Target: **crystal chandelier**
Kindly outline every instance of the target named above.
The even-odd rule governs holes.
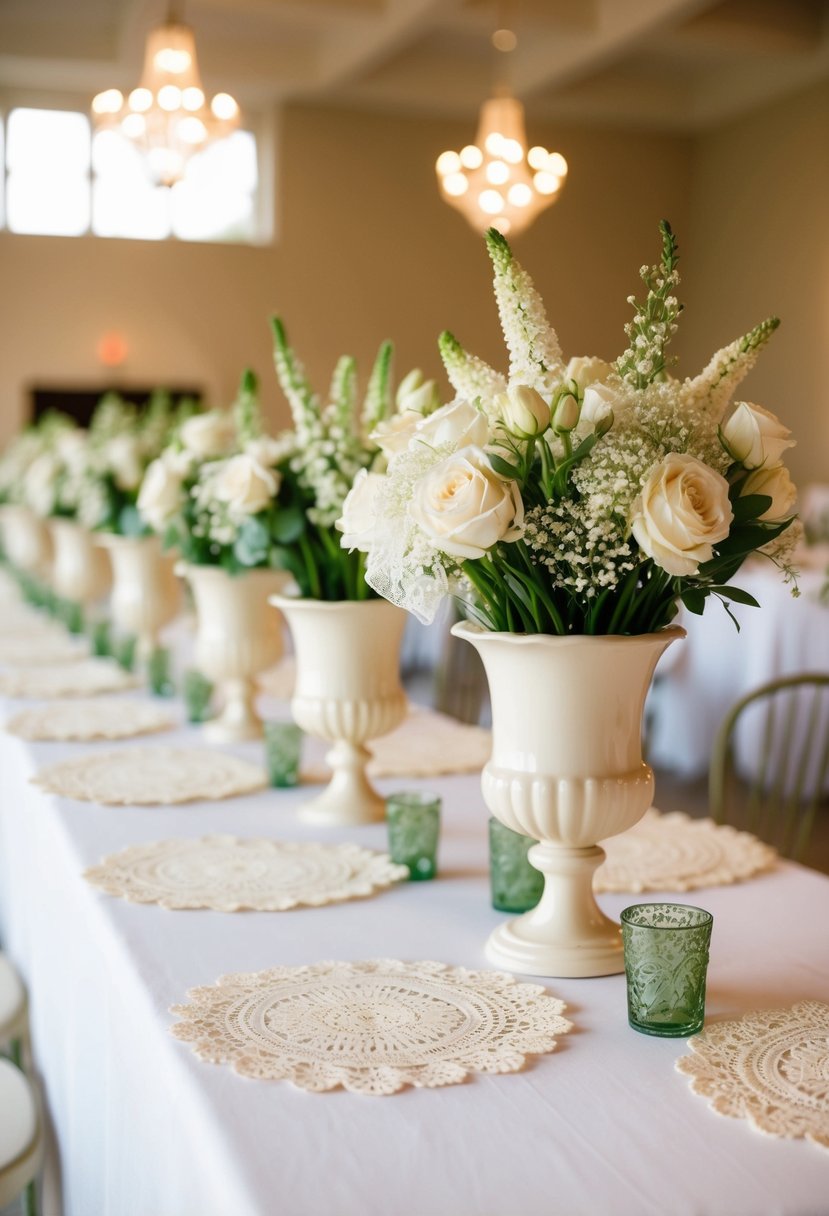
[[[116,130],[145,153],[152,177],[159,185],[172,186],[182,178],[188,159],[212,142],[231,134],[239,123],[239,106],[228,93],[217,93],[208,104],[200,79],[193,32],[190,27],[175,19],[171,14],[165,23],[152,29],[147,36],[144,66],[140,84],[125,97],[119,89],[111,88],[96,95],[92,103],[95,130]]]
[[[445,201],[460,211],[476,231],[483,232],[490,227],[514,236],[526,229],[541,211],[557,200],[569,169],[562,154],[537,145],[528,148],[523,105],[503,83],[482,106],[476,141],[457,151],[445,151],[437,158],[436,167],[441,194]],[[517,41],[511,30],[498,29],[491,39],[497,50],[512,51]]]

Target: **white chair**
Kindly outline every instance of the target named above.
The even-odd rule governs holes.
[[[4,1048],[21,1040],[25,1040],[27,1036],[27,1003],[25,989],[15,969],[5,955],[0,951],[0,1048]]]
[[[0,1059],[0,1209],[19,1198],[25,1189],[33,1184],[39,1168],[42,1151],[42,1137],[35,1098],[28,1080],[16,1066],[6,1059]]]

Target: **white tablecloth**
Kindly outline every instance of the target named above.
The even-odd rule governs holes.
[[[741,626],[739,633],[721,605],[710,598],[701,617],[683,612],[677,621],[687,629],[688,637],[670,647],[657,668],[656,679],[649,701],[648,759],[651,763],[690,778],[706,773],[715,736],[729,710],[741,697],[761,685],[782,676],[811,672],[829,673],[829,606],[818,598],[828,574],[821,568],[804,568],[799,581],[801,595],[794,599],[775,568],[766,563],[745,567],[732,582],[755,596],[761,607],[732,606]],[[763,735],[760,715],[746,722],[736,739],[738,767],[745,774],[756,772]]]
[[[58,800],[27,783],[39,765],[81,752],[81,745],[28,744],[0,734],[0,905],[5,942],[30,987],[35,1048],[60,1149],[66,1216],[274,1216],[552,1216],[753,1216],[826,1212],[829,1201],[829,1154],[805,1143],[768,1140],[741,1122],[717,1117],[673,1068],[686,1043],[639,1036],[626,1023],[624,977],[546,982],[566,1003],[575,1027],[552,1055],[535,1057],[522,1074],[474,1078],[460,1086],[373,1099],[340,1092],[315,1095],[282,1084],[243,1080],[226,1068],[205,1064],[168,1034],[169,1006],[226,972],[339,958],[399,957],[484,967],[483,941],[501,917],[489,907],[486,871],[486,818],[476,776],[431,781],[445,800],[439,881],[403,885],[368,901],[278,914],[171,912],[103,897],[79,878],[84,867],[132,842],[217,831],[298,839],[320,835],[299,825],[293,812],[305,791],[272,791],[223,803],[134,810]],[[789,864],[745,884],[694,893],[715,916],[707,1011],[710,1020],[808,998],[829,1000],[829,878]],[[383,827],[330,832],[326,837],[384,847]],[[634,897],[602,896],[604,909],[616,916]]]

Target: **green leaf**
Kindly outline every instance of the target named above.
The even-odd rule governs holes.
[[[759,519],[771,506],[773,501],[770,495],[754,494],[736,498],[731,504],[735,521],[739,523]]]
[[[692,613],[698,615],[703,615],[706,592],[700,588],[688,588],[681,593],[680,598],[687,609]]]
[[[268,558],[271,546],[271,541],[268,528],[265,522],[259,516],[253,516],[247,518],[240,527],[237,537],[232,547],[233,558],[242,566],[248,568],[264,564]]]
[[[494,453],[488,453],[488,459],[493,470],[501,476],[510,479],[516,479],[520,477],[520,470],[501,457]]]
[[[758,601],[750,594],[741,588],[724,585],[707,587],[707,591],[728,599],[734,602],[749,606],[760,607]]]
[[[118,516],[117,525],[119,533],[126,537],[139,537],[147,533],[147,527],[136,506],[131,503],[123,507]]]
[[[271,529],[273,540],[282,545],[288,545],[297,541],[304,531],[306,524],[305,512],[298,505],[281,508],[277,508],[273,516],[273,521]]]

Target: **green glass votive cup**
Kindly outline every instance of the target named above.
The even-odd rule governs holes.
[[[151,693],[159,697],[172,697],[175,693],[175,685],[172,677],[170,652],[167,648],[157,647],[149,655],[146,666],[148,683]]]
[[[264,732],[267,769],[271,786],[277,788],[290,788],[299,784],[302,748],[304,733],[295,723],[272,721],[264,723]]]
[[[621,913],[621,922],[627,990],[628,1016],[630,1026],[641,1033],[664,1037],[688,1037],[702,1030],[704,1020],[706,981],[713,917],[709,912],[694,906],[671,903],[653,903],[630,906]]]
[[[187,721],[194,724],[199,724],[208,720],[211,715],[211,701],[214,689],[213,683],[197,669],[189,669],[184,673],[181,690],[185,706]]]
[[[528,861],[528,853],[536,841],[507,827],[493,817],[489,819],[489,847],[491,902],[493,909],[511,913],[522,913],[535,907],[540,900],[544,885],[544,875]]]
[[[386,813],[389,852],[392,862],[408,866],[410,881],[420,881],[433,879],[437,872],[437,851],[440,828],[441,798],[433,793],[399,792],[389,796],[386,801]]]

